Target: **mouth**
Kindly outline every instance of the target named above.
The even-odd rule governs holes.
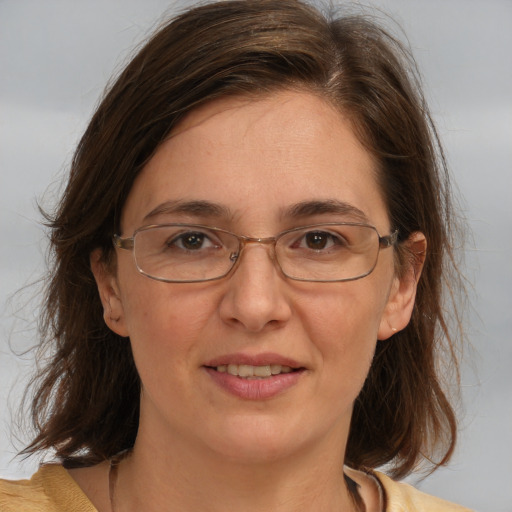
[[[225,392],[243,400],[256,401],[271,399],[296,386],[301,381],[306,368],[296,361],[278,354],[265,353],[256,355],[240,354],[232,354],[219,357],[206,363],[203,367],[212,380]]]
[[[213,367],[207,367],[220,373],[225,373],[237,377],[250,380],[271,378],[271,377],[283,374],[287,374],[299,371],[303,368],[295,368],[285,365],[277,364],[257,365],[259,366],[244,364],[223,364]]]

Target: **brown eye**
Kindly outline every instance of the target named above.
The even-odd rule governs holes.
[[[171,239],[167,244],[169,248],[177,247],[176,248],[188,251],[197,251],[213,247],[215,245],[207,234],[202,232],[186,232],[179,235]]]
[[[205,239],[205,235],[201,233],[191,233],[181,237],[181,242],[184,248],[188,250],[195,250],[200,249],[203,245]]]
[[[324,232],[310,232],[305,235],[304,240],[307,248],[315,250],[320,250],[325,249],[329,242],[332,241],[332,235]]]

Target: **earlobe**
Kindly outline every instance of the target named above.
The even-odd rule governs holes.
[[[378,333],[378,340],[385,340],[406,327],[410,320],[414,306],[416,295],[417,284],[421,275],[426,254],[426,239],[422,232],[414,232],[406,242],[410,257],[407,267],[401,276],[396,276],[394,280],[385,310],[382,316]]]
[[[102,258],[102,253],[100,249],[97,249],[90,254],[90,264],[97,286],[99,294],[103,307],[103,313],[104,321],[111,330],[120,336],[127,337],[128,333],[126,328],[124,310],[116,277],[107,267]]]

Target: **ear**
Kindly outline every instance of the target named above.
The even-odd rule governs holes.
[[[102,250],[96,249],[90,254],[90,264],[98,289],[103,308],[103,313],[104,321],[111,330],[120,336],[127,337],[128,333],[126,326],[124,309],[116,277],[108,267],[102,257]]]
[[[397,275],[394,279],[386,307],[382,316],[378,333],[378,340],[385,340],[406,327],[410,320],[414,306],[417,286],[423,267],[426,255],[427,242],[425,236],[420,232],[414,232],[409,238],[406,243],[408,252],[410,253],[409,260],[406,264],[406,268],[402,271],[400,276]]]

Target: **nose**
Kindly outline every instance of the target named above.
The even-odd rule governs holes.
[[[270,328],[277,328],[285,324],[291,315],[291,307],[287,290],[288,284],[282,275],[279,268],[274,260],[272,248],[267,245],[248,244],[239,256],[241,258],[233,272],[228,278],[226,282],[227,289],[220,304],[220,314],[223,321],[233,326],[252,332],[260,332]]]

